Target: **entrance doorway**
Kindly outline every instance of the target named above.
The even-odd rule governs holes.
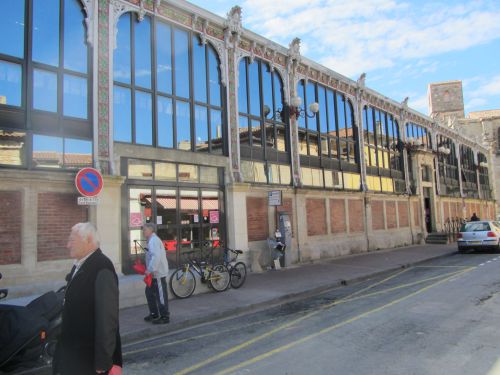
[[[222,177],[222,170],[211,167],[188,166],[195,170],[190,175],[196,174],[195,178],[189,177],[184,171],[183,164],[174,165],[172,176],[169,181],[160,181],[159,174],[154,174],[148,183],[129,176],[123,192],[122,210],[123,214],[122,247],[123,273],[133,273],[132,266],[137,257],[144,258],[143,250],[147,245],[141,229],[144,223],[154,223],[157,227],[157,234],[165,246],[170,267],[175,268],[184,263],[190,258],[215,260],[222,257],[221,243],[224,241],[225,229],[224,188],[219,182]],[[207,170],[213,172],[213,178],[206,178]]]
[[[427,233],[431,233],[433,231],[432,222],[432,214],[431,193],[431,188],[425,187],[423,188],[424,200],[424,215],[425,225]]]

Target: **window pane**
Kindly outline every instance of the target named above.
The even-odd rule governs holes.
[[[87,79],[69,75],[65,75],[64,78],[63,103],[64,115],[74,117],[86,119],[87,117]]]
[[[140,160],[134,159],[128,159],[128,178],[138,179],[153,180],[153,167],[151,161]]]
[[[157,91],[172,94],[172,66],[171,33],[171,27],[158,21],[157,26],[156,46],[157,52]]]
[[[176,164],[172,163],[168,163],[156,162],[155,165],[155,179],[157,180],[170,181],[176,181],[177,177],[176,166]]]
[[[117,46],[114,51],[114,59],[113,63],[114,73],[114,80],[125,83],[130,83],[131,79],[131,48],[130,39],[131,41],[130,32],[131,34],[130,25],[130,13],[126,13],[119,18],[117,26]]]
[[[39,62],[55,66],[59,66],[59,0],[33,0],[33,35],[32,48],[33,60]]]
[[[309,155],[312,156],[318,156],[319,147],[318,143],[318,139],[317,135],[310,134],[309,137]]]
[[[185,164],[179,164],[179,181],[182,182],[193,182],[197,183],[198,181],[198,166]]]
[[[223,152],[223,146],[222,119],[222,115],[221,111],[212,109],[210,112],[211,120],[210,124],[211,134],[211,153],[222,154]]]
[[[269,162],[268,166],[267,171],[268,169],[268,183],[273,184],[279,184],[280,182],[279,169],[279,165],[275,164],[270,164]]]
[[[87,56],[86,33],[83,20],[84,16],[79,0],[66,0],[64,3],[64,68],[85,73],[87,72]]]
[[[279,166],[280,174],[280,181],[282,185],[290,185],[291,183],[291,169],[289,165],[281,165]]]
[[[328,144],[327,138],[326,137],[322,137],[321,140],[321,154],[327,156],[329,155]]]
[[[129,189],[129,227],[141,227],[145,223],[152,222],[152,201],[151,203],[152,195],[150,189]],[[146,246],[146,242],[141,240],[141,244],[144,248]],[[137,240],[142,239],[142,236],[137,233]],[[134,245],[132,242],[132,251],[135,252]],[[138,250],[143,250],[138,246],[137,246]],[[131,241],[133,239],[131,235]]]
[[[349,100],[347,100],[345,104],[346,112],[346,129],[347,127],[346,133],[346,137],[349,139],[354,139],[355,134],[353,128],[354,128],[353,117],[353,109],[351,104]]]
[[[260,121],[256,120],[251,120],[252,142],[252,146],[257,147],[261,147],[262,145],[262,134],[261,125]]]
[[[158,96],[157,102],[158,120],[158,146],[172,148],[174,147],[173,135],[173,114],[172,99],[160,96]]]
[[[242,160],[241,163],[241,171],[243,178],[244,182],[254,182],[253,171],[253,163],[249,161]]]
[[[308,154],[307,149],[307,135],[306,131],[299,130],[298,137],[298,142],[299,154],[303,155],[307,155]]]
[[[207,88],[206,81],[207,79],[206,70],[205,45],[201,44],[199,39],[196,35],[192,37],[193,51],[193,63],[194,85],[194,94],[195,100],[205,103],[207,102]]]
[[[286,133],[285,126],[282,125],[278,123],[276,126],[276,142],[277,150],[283,152],[287,151],[286,146]]]
[[[33,108],[36,109],[54,112],[57,112],[57,75],[54,73],[43,71],[38,69],[34,69],[33,86]]]
[[[328,134],[327,119],[327,115],[326,94],[325,90],[326,91],[324,87],[319,86],[318,89],[318,93],[319,113],[316,115],[319,115],[320,127],[320,132],[324,135]]]
[[[248,145],[249,143],[248,118],[240,115],[239,120],[239,134],[240,144],[243,144]]]
[[[330,143],[331,158],[337,159],[338,157],[338,151],[337,147],[338,141],[336,137],[331,137],[330,139],[329,137]]]
[[[342,94],[336,94],[337,100],[337,109],[339,136],[340,137],[344,137],[346,136],[345,127],[346,127],[345,122],[345,100]]]
[[[334,92],[331,90],[327,90],[328,115],[329,135],[332,136],[337,136],[336,126],[335,107],[335,99]]]
[[[283,109],[283,87],[281,79],[278,73],[274,71],[273,75],[274,79],[274,88],[275,112],[279,109]],[[284,122],[284,119],[281,119],[278,115],[277,120],[283,122]]]
[[[131,108],[131,94],[129,89],[114,85],[113,97],[114,133],[114,141],[131,142],[132,140]]]
[[[152,103],[151,94],[138,91],[136,91],[135,102],[135,141],[139,144],[152,145]]]
[[[272,75],[269,66],[265,63],[261,63],[262,73],[262,84],[263,100],[263,104],[268,107],[270,112],[267,116],[267,118],[271,118],[274,116],[273,101]]]
[[[0,35],[4,36],[0,40],[0,53],[21,58],[24,56],[24,31],[25,27],[24,14],[25,9],[24,7],[25,1],[15,0],[2,0],[0,4],[0,12],[2,15],[2,22],[0,22]]]
[[[157,219],[157,224],[162,225],[168,225],[177,223],[177,194],[176,190],[156,190],[156,197]]]
[[[199,194],[198,191],[184,190],[180,190],[180,206],[181,224],[192,224],[199,223],[199,203],[198,198]],[[198,243],[198,238],[192,238],[188,235],[183,234],[182,242],[188,242],[194,240]]]
[[[241,60],[239,67],[239,74],[238,78],[239,82],[238,91],[238,104],[240,113],[248,113],[247,98],[247,93],[246,70],[246,60],[245,58]]]
[[[304,89],[305,91],[304,82],[302,79],[301,81],[299,81],[297,89],[297,96],[301,98],[302,106],[304,106],[305,102]],[[305,118],[301,116],[299,116],[297,120],[298,122],[298,126],[302,128],[306,128],[306,125]]]
[[[307,186],[311,186],[313,185],[312,170],[311,168],[301,167],[301,179],[303,184]]]
[[[309,111],[309,105],[315,102],[316,102],[315,85],[314,83],[310,82],[308,82],[306,86],[306,102],[303,102],[303,108]],[[317,118],[315,117],[313,118],[307,118],[307,127],[309,130],[318,131],[317,122]]]
[[[189,74],[189,62],[188,39],[188,33],[184,31],[178,29],[174,29],[175,63],[175,75],[176,95],[182,97],[189,98],[189,87],[190,83]]]
[[[267,180],[265,172],[265,167],[264,163],[256,162],[253,163],[254,171],[254,181],[258,183],[267,183]]]
[[[63,139],[58,137],[54,137],[39,135],[34,134],[33,137],[33,167],[62,168],[63,144]]]
[[[135,52],[135,85],[151,89],[151,22],[149,17],[145,17],[143,21],[135,23],[135,38],[134,42]]]
[[[200,182],[206,184],[218,184],[218,169],[214,167],[200,167]]]
[[[5,165],[17,166],[21,166],[26,164],[26,133],[22,132],[12,131],[0,130],[0,164]]]
[[[209,76],[210,100],[210,104],[221,107],[221,86],[220,82],[219,61],[217,57],[216,52],[211,47],[207,47],[208,49]]]
[[[64,139],[64,164],[65,168],[78,169],[85,167],[90,167],[93,165],[92,154],[92,141],[73,139]]]
[[[177,101],[176,106],[176,116],[177,144],[177,148],[181,150],[191,150],[191,136],[190,113],[190,107],[188,102]]]
[[[196,133],[195,150],[203,152],[209,152],[208,133],[208,127],[207,108],[202,106],[195,106],[195,115]]]
[[[260,91],[259,66],[258,62],[254,60],[254,63],[248,65],[248,82],[249,86],[250,106],[250,114],[260,117],[261,113],[260,104]]]
[[[16,106],[21,106],[22,96],[22,69],[21,65],[11,63],[3,61],[0,61],[0,104],[4,104]]]

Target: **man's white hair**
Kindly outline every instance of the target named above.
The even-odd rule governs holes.
[[[83,239],[88,239],[97,247],[99,247],[99,235],[96,228],[95,227],[92,223],[88,222],[83,222],[85,223],[78,223],[76,224],[72,227],[72,231],[74,231]]]

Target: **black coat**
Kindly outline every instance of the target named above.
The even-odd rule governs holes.
[[[61,374],[81,375],[94,374],[96,370],[109,370],[114,364],[122,366],[122,357],[118,318],[118,279],[111,261],[98,248],[84,263],[68,283],[66,291],[63,312],[63,319],[61,336],[58,343],[54,360],[54,374]]]

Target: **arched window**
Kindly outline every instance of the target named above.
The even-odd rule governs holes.
[[[459,197],[460,193],[458,169],[458,162],[456,155],[455,144],[451,139],[441,135],[437,135],[437,140],[438,162],[440,178],[440,194],[443,195]]]
[[[224,153],[223,99],[218,57],[214,49],[208,44],[202,44],[199,38],[191,32],[170,25],[147,16],[140,22],[135,14],[127,13],[120,17],[118,24],[117,47],[114,52],[114,141],[190,151],[220,154]]]
[[[309,105],[315,102],[319,103],[319,112],[312,118],[305,116],[298,118],[299,141],[298,145],[301,163],[302,184],[310,186],[341,189],[359,190],[360,184],[358,157],[357,128],[355,124],[353,107],[351,101],[342,93],[323,86],[315,82],[302,80],[298,83],[297,94],[302,100],[302,107],[308,109]]]
[[[365,144],[364,149],[364,155],[366,164],[367,176],[367,185],[369,190],[385,192],[404,192],[406,188],[404,177],[404,166],[400,149],[401,140],[399,128],[399,124],[392,114],[386,112],[373,107],[365,106],[363,109],[363,118],[364,124],[363,135]]]
[[[289,185],[291,181],[289,142],[288,130],[284,116],[283,82],[280,76],[264,61],[256,58],[252,63],[247,57],[240,61],[239,70],[238,103],[239,111],[239,129],[241,161],[242,171],[244,180],[250,182]]]
[[[91,83],[91,69],[89,49],[86,44],[85,16],[80,0],[2,0],[0,4],[0,12],[4,18],[0,26],[1,37],[0,41],[0,164],[19,167],[61,169],[66,168],[79,168],[92,165],[92,160]]]
[[[474,154],[473,150],[469,147],[464,145],[460,145],[461,165],[461,174],[463,191],[466,196],[478,198],[478,191],[476,171],[476,165],[474,159]]]

